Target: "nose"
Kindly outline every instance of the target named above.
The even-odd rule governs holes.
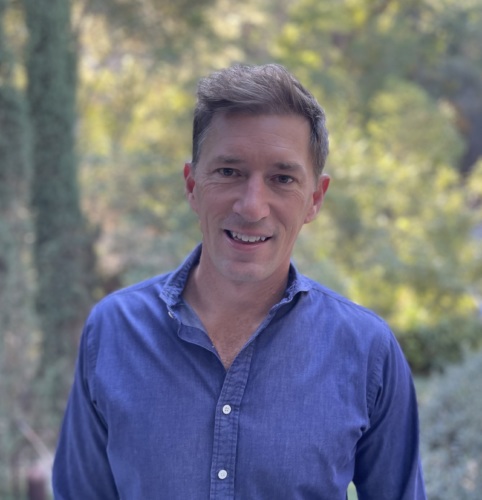
[[[263,179],[256,176],[252,176],[246,180],[243,184],[235,201],[233,207],[233,211],[240,216],[247,222],[257,222],[268,216],[270,212],[267,188]]]

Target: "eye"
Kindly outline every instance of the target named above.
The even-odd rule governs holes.
[[[294,178],[288,175],[282,175],[282,174],[274,177],[274,180],[279,183],[282,184],[289,184],[293,182],[294,182]]]
[[[219,172],[221,176],[226,177],[231,177],[235,175],[235,170],[231,168],[224,167],[217,170],[218,174]]]

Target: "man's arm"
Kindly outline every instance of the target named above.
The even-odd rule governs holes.
[[[87,326],[82,335],[74,382],[67,406],[61,431],[53,469],[53,484],[54,498],[59,500],[80,499],[114,499],[119,497],[117,492],[107,456],[107,428],[97,412],[91,396],[89,385],[89,375],[88,328]]]
[[[359,500],[426,500],[419,454],[419,428],[416,395],[408,365],[395,338],[391,335],[387,346],[380,353],[371,393],[369,393],[370,427],[359,441],[357,449],[354,482],[356,486]]]

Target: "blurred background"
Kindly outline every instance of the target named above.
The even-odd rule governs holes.
[[[421,415],[423,459],[429,499],[480,499],[482,494],[482,47],[482,0],[93,0],[0,0],[0,499],[46,499],[51,462],[73,372],[79,336],[90,307],[108,292],[174,268],[199,240],[200,233],[183,195],[182,166],[190,159],[192,111],[198,77],[236,62],[251,64],[277,62],[285,65],[313,92],[326,110],[332,142],[327,171],[333,180],[320,217],[301,232],[294,259],[302,271],[388,319],[411,365],[417,384]]]

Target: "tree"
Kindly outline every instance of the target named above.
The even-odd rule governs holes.
[[[436,99],[443,99],[450,103],[455,112],[456,125],[466,145],[458,165],[464,177],[470,176],[482,154],[482,34],[480,27],[482,20],[482,2],[464,0],[449,2],[448,7],[444,3],[431,5],[432,17],[427,25],[434,50],[438,57],[427,58],[418,76],[420,82]]]
[[[80,331],[91,303],[95,280],[95,262],[92,236],[81,211],[77,181],[77,167],[75,151],[76,99],[77,78],[76,71],[76,47],[71,28],[71,2],[63,0],[25,0],[23,4],[29,36],[27,65],[28,81],[27,91],[33,135],[33,164],[32,205],[35,227],[34,255],[38,284],[36,303],[42,331],[42,353],[40,367],[40,387],[47,406],[46,411],[58,419],[64,410],[65,398],[71,383],[69,376],[75,359]]]
[[[305,66],[304,72],[317,77],[331,96],[343,94],[363,113],[367,113],[371,100],[384,85],[387,78],[401,78],[420,85],[435,99],[442,99],[454,109],[454,123],[465,143],[465,150],[456,163],[462,175],[469,175],[482,153],[482,37],[480,26],[482,19],[482,5],[480,0],[449,0],[445,2],[435,2],[428,0],[340,1],[314,2],[310,0],[300,0],[292,5],[290,20],[282,31],[279,48],[284,58],[295,66]]]
[[[461,140],[457,111],[449,99],[440,99],[427,84],[427,75],[442,64],[446,51],[433,26],[449,14],[431,9],[431,2],[389,0],[381,2],[316,2],[301,0],[292,7],[290,21],[285,25],[277,49],[281,60],[313,88],[326,106],[333,145],[328,167],[334,179],[319,221],[306,231],[307,237],[299,247],[301,259],[323,279],[334,279],[334,285],[352,298],[382,314],[394,328],[414,370],[428,371],[461,357],[464,344],[477,344],[480,327],[473,293],[482,274],[482,262],[471,237],[477,214],[457,171],[467,140]]]
[[[91,18],[103,19],[109,26],[109,34],[125,49],[126,42],[130,43],[137,55],[153,66],[160,64],[170,63],[177,64],[186,51],[186,47],[192,47],[196,45],[197,38],[202,29],[207,27],[206,8],[215,0],[179,0],[175,2],[168,0],[81,0],[76,2],[82,7],[82,15],[86,18]]]
[[[23,445],[23,437],[17,424],[27,413],[25,401],[30,393],[29,384],[32,374],[33,359],[32,350],[36,328],[32,305],[32,290],[29,284],[31,271],[27,240],[31,232],[31,227],[28,208],[28,196],[31,174],[30,141],[25,98],[14,84],[12,55],[8,49],[7,38],[3,30],[7,7],[7,0],[0,0],[0,249],[0,373],[0,405],[0,496],[5,493],[11,481],[10,491],[18,496],[20,486],[15,480],[15,470],[19,465],[19,455]],[[12,475],[8,475],[6,464],[10,465]]]

